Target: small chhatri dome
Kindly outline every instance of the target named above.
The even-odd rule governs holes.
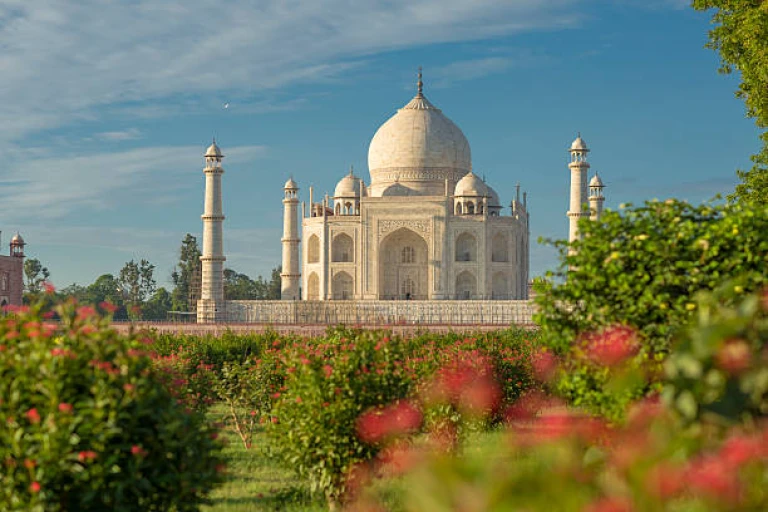
[[[598,174],[596,173],[589,183],[589,187],[596,188],[604,188],[604,185]]]
[[[491,186],[486,184],[487,189],[488,193],[487,194],[489,198],[488,201],[488,205],[494,207],[502,206],[501,205],[499,197],[497,193]]]
[[[25,242],[23,238],[19,233],[20,232],[16,232],[16,233],[12,238],[10,242],[11,245],[25,245]]]
[[[297,183],[294,181],[292,177],[290,177],[286,182],[284,186],[284,189],[289,189],[293,190],[294,189],[298,189]]]
[[[212,143],[208,148],[204,156],[207,157],[214,157],[223,158],[224,156],[219,148],[216,143],[215,138],[214,138]]]
[[[334,197],[359,197],[361,190],[360,178],[355,176],[351,168],[349,174],[343,177],[338,183],[334,192]]]
[[[570,148],[571,151],[588,151],[588,148],[585,142],[579,133],[578,136],[573,142]]]
[[[471,171],[463,177],[457,184],[455,189],[454,196],[459,197],[481,197],[490,195],[487,185],[476,175]]]

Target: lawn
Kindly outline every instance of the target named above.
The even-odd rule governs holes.
[[[307,483],[297,478],[290,470],[280,466],[279,462],[269,458],[265,450],[266,436],[260,432],[254,436],[254,445],[250,450],[246,450],[241,441],[234,433],[224,430],[223,435],[227,442],[224,453],[227,463],[228,481],[212,494],[213,505],[202,509],[207,512],[284,511],[327,511],[327,507],[322,501],[312,500]],[[214,421],[218,421],[224,409],[215,408],[211,415]]]

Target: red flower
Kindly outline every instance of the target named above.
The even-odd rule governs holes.
[[[78,453],[78,460],[81,462],[85,462],[93,460],[97,457],[97,453],[89,450],[90,451],[82,451]]]
[[[141,446],[137,445],[133,445],[131,448],[131,454],[138,457],[142,457],[147,455],[147,453]]]
[[[28,469],[32,469],[36,466],[36,462],[34,460],[30,459],[25,459],[24,462],[24,466]]]
[[[586,507],[584,512],[630,512],[633,510],[630,502],[624,498],[614,497],[606,497],[597,500]]]
[[[326,377],[327,378],[328,378],[332,375],[333,371],[333,367],[329,365],[324,365],[323,370]]]
[[[732,436],[726,440],[720,449],[719,454],[722,461],[733,470],[737,470],[744,463],[761,458],[763,447],[762,440],[756,437],[736,436]]]
[[[53,294],[55,291],[55,286],[51,283],[45,280],[42,284],[45,293],[49,294]]]
[[[296,403],[302,403],[302,401],[301,397],[296,397]]]
[[[557,369],[557,361],[554,355],[548,351],[542,350],[535,354],[532,359],[533,372],[537,379],[542,382],[547,382],[551,380]]]
[[[683,473],[681,468],[666,463],[662,463],[650,469],[646,476],[645,484],[649,493],[663,500],[667,500],[672,498],[682,491],[684,487]]]
[[[39,482],[35,481],[34,481],[30,484],[29,488],[31,493],[37,493],[41,490],[41,486]]]
[[[58,410],[63,413],[67,414],[72,413],[74,407],[70,404],[62,402],[58,404]]]
[[[639,347],[636,334],[632,328],[624,326],[613,326],[605,329],[599,333],[588,336],[586,346],[586,353],[589,359],[598,364],[605,366],[616,366],[622,363],[637,353]]]
[[[718,367],[732,375],[737,375],[742,373],[750,367],[751,363],[751,351],[748,342],[742,339],[730,339],[725,341],[723,345],[718,351],[715,356],[715,361]]]
[[[357,429],[358,437],[363,441],[369,443],[376,443],[388,437],[398,436],[409,433],[419,428],[423,418],[421,413],[417,408],[407,401],[402,401],[382,409],[370,411],[362,415],[357,422]]]
[[[40,422],[41,418],[36,408],[31,408],[26,414],[27,417],[30,422],[36,424]]]
[[[111,314],[115,313],[118,309],[119,308],[110,302],[106,301],[103,301],[99,303],[99,307],[103,310],[110,314]]]
[[[688,484],[693,490],[705,495],[725,501],[731,501],[737,499],[740,491],[737,473],[731,470],[723,460],[712,456],[706,456],[692,462],[686,474],[686,480]]]

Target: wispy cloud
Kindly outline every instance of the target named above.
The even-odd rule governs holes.
[[[168,146],[139,148],[118,152],[76,156],[69,158],[49,157],[23,161],[0,172],[5,197],[0,206],[0,214],[7,222],[28,217],[31,211],[36,218],[57,218],[79,209],[102,209],[118,206],[126,197],[125,190],[139,190],[150,182],[153,189],[167,190],[166,186],[173,186],[173,175],[201,166],[200,148],[195,146]],[[248,162],[267,151],[264,146],[255,146],[230,147],[227,151],[228,163]]]
[[[130,129],[118,131],[109,131],[96,133],[94,138],[104,141],[109,141],[116,142],[134,140],[138,139],[142,137],[141,131],[135,128],[130,128]]]
[[[15,122],[0,124],[0,143],[22,139],[28,134],[80,120],[96,119],[103,115],[105,107],[128,103],[154,101],[154,109],[163,107],[161,99],[184,94],[194,103],[194,95],[213,92],[238,94],[268,90],[289,83],[305,83],[332,78],[373,53],[429,43],[483,39],[525,30],[574,25],[579,19],[578,10],[568,8],[579,0],[520,0],[516,1],[480,0],[400,0],[296,2],[235,0],[223,4],[218,1],[135,0],[130,2],[48,0],[5,0],[0,7],[0,68],[4,71],[0,99],[7,117]]]

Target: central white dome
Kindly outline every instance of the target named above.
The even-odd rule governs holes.
[[[459,179],[471,170],[471,153],[469,143],[460,129],[436,107],[419,92],[416,96],[378,129],[369,146],[368,163],[371,176],[371,196],[389,195],[385,190],[394,184],[414,195],[443,195],[445,188],[445,179],[449,179],[451,191]]]

